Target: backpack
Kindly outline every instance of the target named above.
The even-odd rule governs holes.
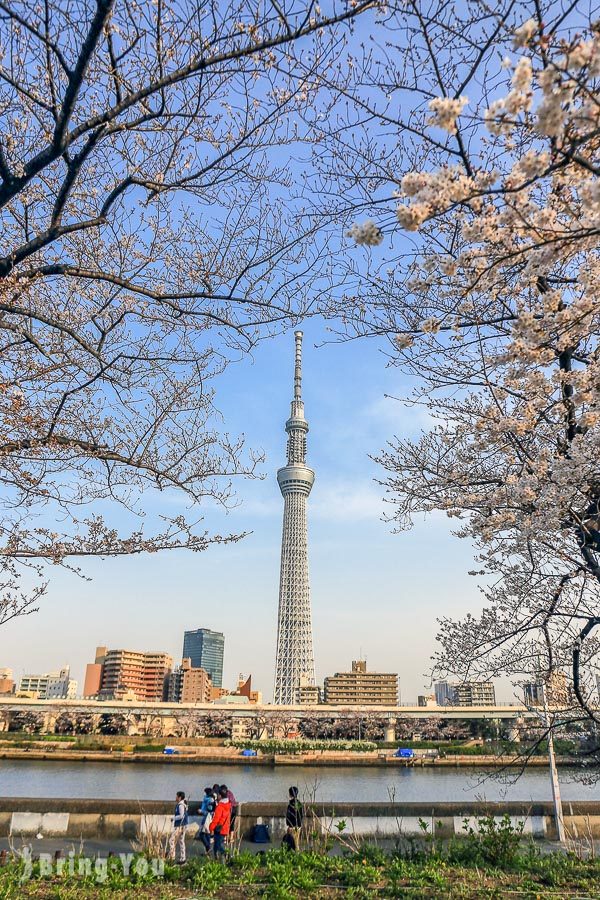
[[[254,843],[268,843],[271,841],[269,825],[260,823],[262,824],[257,824],[253,827],[251,835],[251,841]]]

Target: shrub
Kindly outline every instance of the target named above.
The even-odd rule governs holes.
[[[499,820],[491,815],[477,818],[475,826],[471,825],[468,819],[464,820],[463,829],[467,836],[452,843],[449,853],[449,857],[458,861],[474,863],[484,863],[497,868],[508,868],[514,865],[519,852],[519,846],[523,834],[524,822],[513,824],[509,815],[505,813]]]
[[[255,749],[267,754],[290,753],[299,753],[312,750],[332,750],[356,752],[369,752],[377,749],[376,742],[362,741],[316,740],[294,739],[287,740],[271,739],[241,741],[237,740],[226,740],[225,745],[241,749]]]

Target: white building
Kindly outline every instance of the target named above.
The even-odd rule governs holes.
[[[76,699],[78,684],[76,680],[70,678],[70,670],[67,666],[58,671],[42,674],[31,674],[22,676],[19,685],[19,693],[25,693],[41,699]]]

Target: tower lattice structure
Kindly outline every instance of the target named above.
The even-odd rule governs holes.
[[[304,406],[301,396],[302,368],[302,331],[295,331],[295,344],[294,396],[291,405],[291,414],[286,423],[287,441],[287,465],[277,471],[278,484],[284,499],[284,509],[282,538],[274,704],[293,704],[297,701],[300,684],[311,685],[315,684],[308,558],[307,514],[306,503],[316,475],[305,463],[308,426],[304,413]]]

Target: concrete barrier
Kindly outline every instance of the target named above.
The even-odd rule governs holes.
[[[447,803],[319,803],[305,804],[306,816],[312,820],[311,826],[336,834],[338,824],[345,822],[345,833],[367,838],[379,837],[391,839],[398,836],[423,833],[421,823],[425,822],[429,833],[446,838],[464,833],[464,824],[475,825],[478,817],[492,815],[499,821],[508,812],[513,824],[524,822],[524,834],[537,838],[556,839],[556,830],[551,803],[508,802],[504,803],[453,802]],[[158,801],[82,799],[0,798],[0,837],[60,836],[76,841],[88,839],[134,839],[147,833],[160,834],[169,830],[174,803]],[[250,837],[254,824],[267,823],[274,841],[278,841],[285,830],[285,804],[273,803],[240,803],[239,823],[242,837]],[[592,836],[600,839],[600,802],[592,801],[564,802],[565,825],[570,836]],[[191,801],[190,806],[190,832],[197,830],[199,802]]]

